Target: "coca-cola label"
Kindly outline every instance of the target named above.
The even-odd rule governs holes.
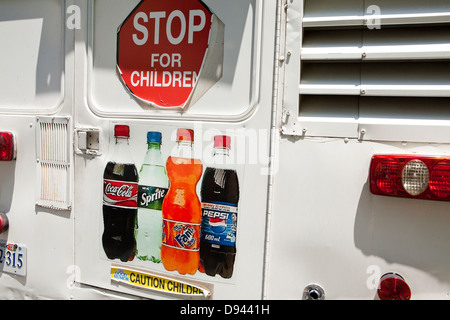
[[[112,180],[104,179],[103,203],[110,206],[123,207],[132,208],[136,208],[137,204],[138,184],[134,182]]]
[[[200,224],[193,224],[163,219],[163,234],[162,245],[184,250],[193,251],[199,251],[199,246]]]

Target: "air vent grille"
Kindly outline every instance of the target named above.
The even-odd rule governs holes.
[[[450,108],[442,109],[442,105],[450,106],[450,0],[417,1],[351,0],[334,1],[328,0],[305,0],[303,9],[300,64],[299,95],[299,116],[306,117],[329,116],[356,120],[362,117],[390,117],[386,106],[398,106],[402,110],[403,118],[428,119],[434,114],[436,119],[450,118]],[[394,108],[393,112],[397,119],[400,114]]]
[[[50,117],[41,117],[37,119],[37,152],[38,174],[38,196],[37,204],[43,207],[61,210],[71,210],[70,172],[70,151],[69,118],[59,117],[60,118]]]

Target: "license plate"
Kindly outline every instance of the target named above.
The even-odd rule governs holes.
[[[5,242],[0,242],[0,272],[9,273],[22,276],[26,276],[26,247],[18,244]]]

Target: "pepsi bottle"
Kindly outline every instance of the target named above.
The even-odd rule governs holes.
[[[113,153],[104,170],[103,189],[103,215],[104,231],[102,237],[102,243],[104,251],[109,259],[119,259],[124,262],[134,259],[136,247],[134,232],[137,215],[138,171],[130,156],[130,152],[128,144],[129,136],[129,127],[125,125],[115,125],[115,144],[113,147]]]
[[[229,157],[230,143],[230,137],[226,136],[214,136],[214,155],[213,166],[208,166],[205,170],[201,187],[202,217],[200,244],[200,262],[199,271],[211,276],[218,274],[224,278],[232,278],[233,270],[235,260],[239,193],[239,186],[237,172],[230,165]]]

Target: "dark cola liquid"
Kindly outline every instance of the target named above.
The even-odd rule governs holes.
[[[220,169],[207,167],[205,171],[202,182],[201,191],[201,199],[203,206],[205,203],[224,204],[229,204],[235,206],[236,212],[235,217],[237,220],[237,206],[239,199],[239,185],[236,171],[229,169]],[[208,276],[214,276],[217,274],[224,278],[232,278],[233,270],[236,252],[236,247],[235,243],[231,244],[219,244],[219,240],[207,241],[204,239],[208,237],[214,238],[214,232],[208,235],[202,234],[200,245],[200,270],[205,272]],[[206,212],[204,208],[202,211],[202,229],[205,225]],[[218,225],[223,224],[225,229],[225,222],[218,220]]]
[[[136,247],[136,243],[134,235],[137,213],[137,207],[132,207],[120,206],[120,201],[117,206],[113,206],[104,202],[103,205],[103,214],[104,230],[102,238],[102,242],[105,253],[109,259],[119,259],[124,262],[128,261],[133,259]],[[120,181],[137,183],[138,179],[138,173],[134,164],[118,164],[114,162],[108,162],[104,172],[104,180],[105,184],[109,181],[119,181],[118,183],[120,186]],[[129,194],[118,193],[126,198]],[[106,192],[104,187],[104,197]]]

